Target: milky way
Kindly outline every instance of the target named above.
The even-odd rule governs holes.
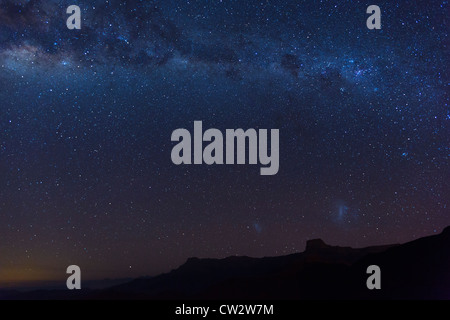
[[[303,251],[306,240],[320,237],[330,244],[356,246],[403,242],[438,232],[450,224],[449,197],[450,115],[449,96],[447,1],[378,1],[382,14],[382,30],[367,30],[366,1],[287,1],[274,3],[266,1],[76,1],[82,13],[82,30],[68,30],[66,25],[68,1],[7,1],[0,1],[0,283],[64,278],[67,265],[78,264],[87,278],[125,277],[157,274],[178,266],[189,257],[223,257],[231,255],[270,256]],[[255,166],[175,166],[171,160],[171,133],[178,128],[191,128],[197,119],[209,128],[270,128],[280,129],[280,170],[276,176],[263,177]]]

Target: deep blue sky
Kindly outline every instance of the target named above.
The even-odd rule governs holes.
[[[363,246],[407,241],[437,232],[450,224],[449,199],[450,114],[448,91],[448,1],[278,1],[109,1],[7,1],[0,1],[0,283],[64,278],[67,265],[78,264],[86,278],[122,277],[152,275],[177,267],[189,257],[223,257],[231,255],[270,256],[303,251],[306,240],[319,237],[334,245]],[[170,160],[172,131],[179,128],[193,129],[193,121],[202,120],[204,128],[263,128],[280,130],[280,172],[274,176],[259,176],[259,166],[175,166]],[[65,8],[77,3],[82,10],[82,30],[67,30]],[[366,8],[375,3],[382,9],[382,30],[366,29]]]

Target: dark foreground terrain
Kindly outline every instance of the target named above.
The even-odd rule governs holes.
[[[405,244],[355,249],[348,247],[329,246],[319,239],[308,241],[305,252],[285,256],[264,258],[232,257],[221,259],[203,259],[191,258],[177,269],[153,278],[137,279],[127,283],[100,290],[82,290],[78,291],[60,290],[40,290],[29,292],[0,291],[0,299],[193,299],[364,299],[450,299],[450,226],[440,234],[423,238]],[[378,265],[381,270],[381,290],[367,290],[366,281],[369,276],[366,272],[369,265]]]

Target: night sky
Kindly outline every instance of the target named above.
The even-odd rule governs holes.
[[[36,1],[0,0],[0,286],[39,280],[65,279],[67,265],[80,265],[83,279],[135,277],[167,272],[183,263],[189,257],[220,258],[233,255],[274,256],[303,251],[307,239],[321,238],[329,244],[355,247],[402,242],[437,233],[450,224],[450,142],[448,1],[244,1],[240,0],[88,1]],[[171,133],[179,127],[192,131],[195,120],[203,121],[203,129],[280,129],[280,171],[274,176],[260,176],[260,165],[173,165]],[[66,29],[66,7],[75,4],[82,9],[82,30]],[[382,30],[368,30],[366,8],[373,3],[381,7]]]

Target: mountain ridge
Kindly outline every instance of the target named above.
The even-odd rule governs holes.
[[[402,244],[385,245],[356,248],[327,245],[322,239],[307,240],[305,251],[282,256],[257,258],[242,256],[232,256],[220,259],[190,257],[183,264],[167,273],[149,278],[140,278],[102,290],[78,291],[38,291],[27,293],[15,293],[9,296],[3,292],[0,299],[92,299],[96,300],[111,299],[196,300],[211,299],[215,300],[226,299],[240,300],[257,299],[291,300],[306,299],[450,299],[450,227],[446,227],[442,233],[421,238]],[[381,270],[381,290],[370,290],[366,287],[367,269],[371,265],[378,265]]]

